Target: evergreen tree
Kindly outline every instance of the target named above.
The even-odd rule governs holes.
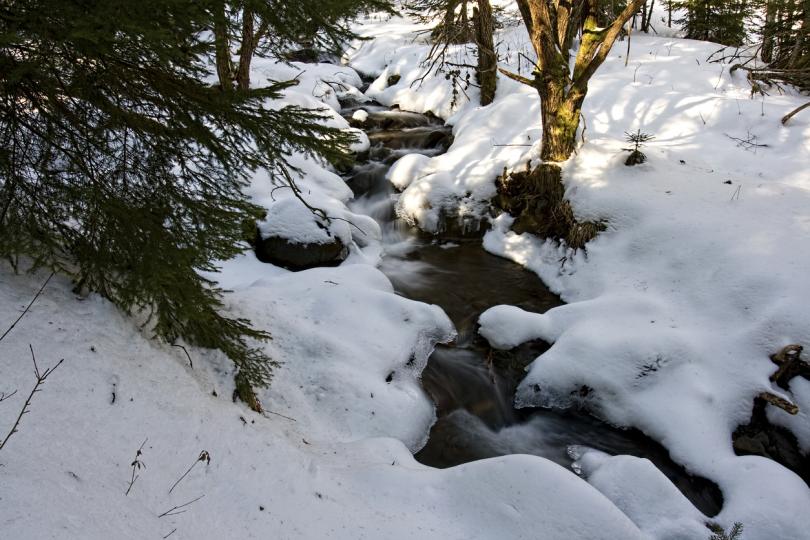
[[[270,337],[246,320],[226,315],[220,290],[199,272],[215,270],[216,261],[230,258],[244,249],[243,226],[259,213],[242,192],[253,169],[264,167],[281,178],[292,173],[287,158],[294,151],[338,159],[353,139],[347,133],[322,126],[320,112],[291,106],[277,109],[264,106],[293,82],[274,83],[267,88],[224,92],[203,82],[214,44],[207,37],[226,4],[217,0],[10,0],[0,4],[0,254],[13,263],[55,269],[73,277],[81,289],[96,291],[126,311],[146,313],[155,335],[169,343],[181,338],[192,344],[223,351],[237,364],[241,380],[255,386],[268,383],[273,362],[251,343]]]
[[[682,25],[687,38],[708,41],[712,41],[726,45],[735,46],[742,45],[746,37],[745,22],[751,4],[749,0],[687,0],[674,3],[676,7],[684,10],[684,16],[676,22]]]
[[[391,12],[390,0],[300,0],[293,2],[281,0],[244,0],[239,2],[221,5],[215,19],[216,62],[220,84],[226,88],[234,84],[241,89],[249,88],[249,73],[251,61],[254,56],[273,56],[282,58],[291,46],[303,45],[339,55],[348,40],[357,37],[348,25],[348,21],[361,13],[377,10]],[[234,51],[238,57],[235,68],[232,64]]]

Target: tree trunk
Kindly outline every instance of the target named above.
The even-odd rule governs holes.
[[[581,0],[572,4],[581,11],[581,16],[574,19],[559,16],[569,14],[570,6],[561,5],[553,18],[547,0],[518,0],[518,5],[525,22],[537,59],[533,73],[533,80],[502,70],[507,76],[536,88],[541,100],[542,143],[541,158],[546,162],[559,162],[567,160],[572,154],[576,145],[576,136],[582,105],[587,92],[589,80],[604,61],[626,22],[637,12],[644,0],[630,0],[620,14],[606,28],[599,25],[599,0]],[[567,31],[555,26],[551,19],[559,21],[565,19],[567,25],[582,24],[582,36],[572,74],[567,50],[561,50],[559,42],[561,36],[567,35]]]
[[[221,10],[218,10],[215,14],[214,22],[215,54],[216,70],[220,85],[223,90],[232,89],[233,73],[232,63],[230,53],[230,41],[228,31],[228,23],[224,5]]]
[[[561,162],[567,160],[574,151],[576,144],[576,136],[584,94],[580,94],[575,90],[566,93],[566,84],[564,80],[548,81],[543,88],[537,88],[541,98],[542,140],[541,159],[546,162]]]
[[[236,82],[238,90],[249,90],[250,86],[250,66],[254,51],[254,15],[252,9],[246,7],[243,11],[242,29],[240,53],[238,68],[236,76]]]
[[[476,32],[475,38],[478,52],[477,75],[480,91],[480,104],[486,106],[494,101],[497,84],[497,58],[494,48],[494,29],[492,9],[489,0],[478,0],[478,8],[475,12]]]
[[[647,3],[646,1],[642,4],[641,21],[641,26],[640,30],[646,32],[648,25],[648,14]]]
[[[797,6],[799,13],[803,13],[802,24],[796,34],[796,42],[794,46],[788,66],[789,69],[801,69],[803,61],[803,57],[807,54],[806,51],[808,44],[808,35],[810,35],[810,0],[804,0],[803,7]]]
[[[776,11],[775,0],[767,0],[765,22],[763,29],[763,43],[761,51],[761,57],[764,62],[768,63],[773,59],[774,39],[774,27],[776,15]]]
[[[646,22],[643,26],[643,32],[649,33],[651,25],[653,14],[655,4],[655,0],[651,0],[647,13]]]

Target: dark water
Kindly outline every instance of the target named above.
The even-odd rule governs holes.
[[[343,112],[348,119],[360,107],[371,113],[363,126],[372,142],[372,148],[345,177],[356,197],[352,210],[372,216],[381,224],[386,255],[381,267],[401,296],[441,306],[454,323],[460,335],[454,345],[436,347],[422,376],[423,386],[436,404],[438,417],[427,444],[415,457],[424,464],[442,468],[485,458],[518,453],[542,456],[569,468],[573,462],[568,451],[572,445],[583,445],[613,454],[628,454],[650,459],[701,510],[709,516],[717,515],[723,503],[719,489],[707,480],[691,476],[670,459],[665,449],[638,431],[616,429],[583,412],[513,408],[513,397],[525,367],[549,346],[542,342],[531,342],[508,352],[492,350],[476,333],[477,318],[484,310],[499,304],[511,304],[539,314],[563,303],[545,287],[536,275],[507,260],[488,254],[482,247],[480,238],[441,240],[417,232],[396,218],[393,208],[397,195],[384,177],[391,164],[404,154],[415,152],[432,155],[444,152],[452,140],[448,129],[433,117],[387,109],[378,105],[346,103]]]

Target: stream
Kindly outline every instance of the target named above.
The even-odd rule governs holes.
[[[343,177],[356,196],[350,206],[352,211],[373,217],[382,227],[385,252],[381,267],[401,296],[440,306],[455,324],[459,337],[453,345],[436,347],[422,376],[422,385],[436,405],[438,419],[431,430],[427,445],[414,456],[423,464],[442,468],[486,458],[510,454],[530,454],[545,457],[569,469],[573,462],[567,450],[570,445],[583,445],[612,454],[627,454],[650,459],[704,514],[714,517],[722,507],[722,495],[714,483],[692,476],[670,459],[666,449],[637,430],[617,429],[579,410],[514,409],[512,402],[515,390],[527,365],[549,347],[543,342],[530,342],[508,352],[491,350],[476,331],[478,315],[496,304],[511,304],[540,314],[563,303],[537,276],[514,263],[485,252],[480,238],[437,238],[418,231],[397,218],[394,207],[398,195],[384,175],[398,158],[411,152],[434,156],[446,151],[452,141],[451,130],[435,117],[391,109],[372,103],[345,102],[341,113],[349,120],[359,108],[369,113],[362,125],[373,145]]]

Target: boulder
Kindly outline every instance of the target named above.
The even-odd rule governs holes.
[[[276,236],[271,236],[264,238],[258,236],[254,247],[257,258],[262,262],[274,264],[292,270],[302,270],[322,266],[336,266],[346,259],[349,253],[348,247],[337,237],[333,237],[330,242],[320,243],[296,243],[284,238]]]

